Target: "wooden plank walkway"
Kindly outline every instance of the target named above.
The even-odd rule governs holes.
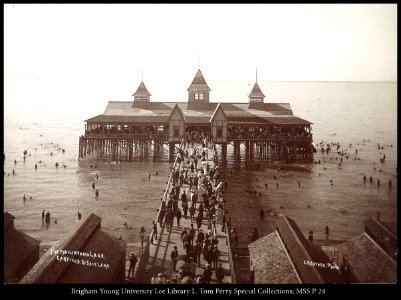
[[[173,271],[172,262],[170,258],[171,252],[176,245],[178,247],[179,259],[176,266],[177,271],[184,263],[182,256],[186,254],[181,239],[181,232],[185,229],[189,229],[192,223],[197,230],[196,222],[191,222],[189,214],[186,219],[182,216],[180,223],[180,227],[177,226],[177,220],[175,217],[171,231],[168,231],[166,227],[158,225],[158,239],[153,240],[154,244],[150,244],[150,257],[147,263],[145,274],[141,274],[141,283],[150,283],[152,276],[162,273],[166,279],[173,279],[176,272]],[[218,240],[218,248],[220,252],[219,262],[225,270],[225,276],[223,280],[223,284],[231,283],[231,277],[228,253],[227,233],[222,232],[222,224],[216,224],[216,236]],[[203,274],[207,262],[203,259],[203,254],[201,254],[200,264],[196,268],[195,276]],[[206,157],[206,163],[208,163],[211,170],[215,165],[213,159],[214,155],[214,151],[208,148],[208,153]],[[176,169],[183,171],[187,170],[191,172],[188,165],[184,163],[184,158],[181,163],[176,165]],[[208,220],[204,218],[201,227],[205,235],[208,229]],[[200,171],[202,166],[199,158],[197,169],[193,175],[197,175]],[[215,272],[213,269],[211,283],[217,283]],[[197,215],[199,204],[202,198],[198,189],[198,204],[196,210]],[[183,184],[180,193],[186,189],[189,195],[189,187]],[[193,151],[193,147],[184,149],[187,150],[190,158]],[[182,202],[180,198],[177,205],[182,210]],[[199,144],[194,146],[198,148],[202,148]],[[191,163],[194,159],[189,158]],[[194,240],[197,240],[195,235]],[[169,194],[170,190],[166,193]]]

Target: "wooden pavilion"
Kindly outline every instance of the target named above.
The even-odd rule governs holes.
[[[214,144],[220,146],[222,159],[227,159],[227,146],[233,147],[233,152],[236,158],[240,157],[241,145],[245,145],[245,155],[255,160],[312,161],[314,148],[312,144],[311,123],[293,115],[290,103],[264,103],[265,96],[256,81],[251,92],[247,103],[225,103],[209,102],[210,89],[199,69],[188,89],[188,102],[154,102],[149,100],[151,95],[142,81],[133,96],[135,101],[128,102],[110,101],[104,113],[86,120],[85,133],[79,139],[79,158],[94,153],[99,157],[114,160],[131,160],[153,155],[153,159],[161,159],[164,151],[169,151],[169,159],[173,156],[175,145],[180,143],[184,137],[189,141],[207,137],[213,140]]]

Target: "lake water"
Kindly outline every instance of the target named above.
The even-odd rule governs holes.
[[[312,171],[307,173],[292,171],[292,176],[286,176],[285,172],[277,175],[281,187],[276,188],[272,169],[247,170],[243,163],[234,170],[236,176],[231,176],[227,201],[249,200],[256,201],[258,206],[286,214],[295,220],[305,234],[311,229],[321,232],[327,223],[337,239],[351,238],[363,231],[362,221],[381,212],[381,218],[396,232],[397,219],[397,83],[317,82],[263,82],[258,83],[266,96],[265,102],[289,102],[295,115],[313,123],[312,130],[315,145],[321,141],[341,143],[341,149],[348,148],[349,157],[339,169],[335,153],[325,156],[325,165],[321,152],[316,153],[315,160],[322,160],[320,165],[311,164]],[[131,241],[139,241],[139,228],[144,225],[149,233],[169,172],[170,163],[149,161],[124,163],[117,165],[94,159],[85,159],[78,161],[78,138],[84,132],[83,121],[103,111],[105,107],[88,108],[85,104],[76,113],[56,107],[45,109],[46,113],[38,114],[38,110],[22,110],[20,115],[17,105],[8,105],[6,98],[5,113],[4,151],[6,158],[4,165],[4,210],[14,215],[16,228],[42,241],[59,240],[77,224],[76,219],[78,209],[84,218],[92,211],[102,217],[102,227],[108,231]],[[211,101],[232,102],[245,102],[252,85],[241,81],[210,81]],[[57,224],[52,223],[47,227],[42,225],[41,214],[43,209],[50,212],[53,220],[57,218]],[[263,194],[256,200],[251,200],[245,191],[250,186]],[[228,167],[232,169],[235,165],[229,151]],[[99,193],[97,199],[91,185],[94,180]],[[96,164],[99,181],[90,166]],[[124,222],[132,225],[132,229],[120,228]],[[237,215],[237,223],[248,216]],[[23,152],[28,148],[28,156],[23,161]],[[366,174],[368,182],[364,184],[361,175]],[[385,153],[386,157],[385,163],[381,164],[380,159]],[[148,172],[159,174],[148,179]],[[377,188],[376,179],[381,179],[381,186]],[[369,183],[369,175],[374,178],[373,185]],[[387,181],[392,179],[392,187],[388,188]],[[378,150],[378,144],[383,145],[383,150]],[[29,200],[22,201],[25,193]],[[331,178],[335,185],[328,184]],[[57,148],[66,149],[64,153]],[[269,189],[263,185],[268,182]],[[355,148],[358,152],[355,160]],[[14,168],[16,175],[11,175]],[[301,187],[296,183],[299,179]],[[60,167],[55,167],[57,161]]]

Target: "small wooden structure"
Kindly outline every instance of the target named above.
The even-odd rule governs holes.
[[[249,101],[244,103],[215,103],[209,101],[210,89],[199,69],[188,89],[188,102],[150,102],[150,93],[142,81],[134,95],[134,101],[120,102],[110,101],[104,113],[86,120],[85,133],[79,139],[79,158],[95,152],[98,157],[114,160],[132,160],[136,158],[141,159],[150,155],[156,160],[162,159],[164,151],[169,151],[169,158],[172,159],[175,146],[184,138],[190,141],[196,139],[208,137],[216,144],[220,146],[222,159],[227,159],[227,147],[231,146],[237,159],[241,158],[241,145],[245,146],[245,156],[255,160],[313,161],[313,152],[311,126],[310,122],[294,116],[289,103],[264,103],[265,96],[256,82],[249,96]]]
[[[15,217],[7,212],[4,212],[4,283],[17,283],[32,267],[39,259],[39,241],[29,236],[14,228],[14,221]]]
[[[40,283],[46,283],[50,284],[59,283],[65,284],[66,283],[96,283],[100,284],[119,283],[124,282],[125,276],[126,243],[101,229],[101,218],[92,213],[84,220],[80,221],[78,228],[74,229],[70,236],[61,241],[46,252],[42,257],[24,277],[20,282],[25,284]]]

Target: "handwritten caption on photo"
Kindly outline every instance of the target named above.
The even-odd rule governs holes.
[[[104,262],[105,258],[104,253],[98,253],[90,251],[88,252],[84,252],[76,250],[50,250],[50,255],[56,255],[56,260],[67,263],[73,263],[90,267],[94,267],[107,269],[111,268],[109,264]]]

